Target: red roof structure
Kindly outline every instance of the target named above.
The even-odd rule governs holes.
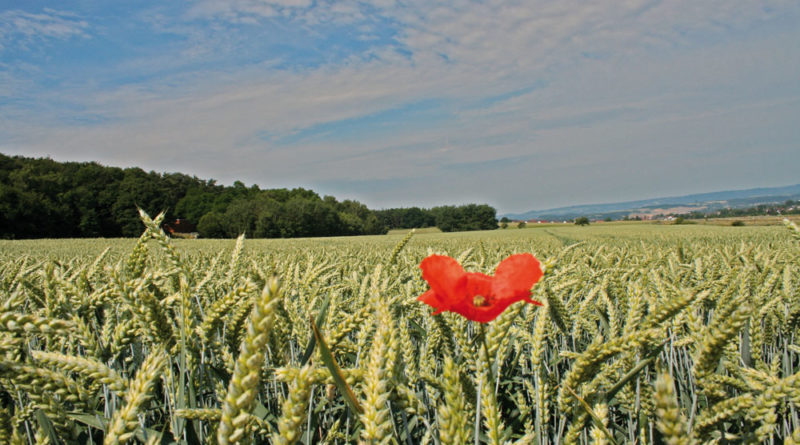
[[[185,219],[181,219],[179,218],[170,223],[163,224],[164,231],[172,236],[185,237],[196,237],[197,233],[197,229],[196,225],[192,223]]]

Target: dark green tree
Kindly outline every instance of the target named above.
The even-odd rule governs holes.
[[[338,235],[380,234],[391,228],[424,227],[438,225],[445,231],[493,229],[497,227],[495,210],[488,205],[444,206],[432,209],[411,208],[374,211],[355,201],[347,200],[340,202],[330,195],[322,198],[314,191],[302,188],[261,190],[255,185],[249,187],[239,180],[231,186],[217,185],[214,180],[205,180],[179,173],[160,173],[134,168],[105,167],[93,162],[77,163],[61,163],[48,159],[34,159],[0,154],[0,237],[7,238],[125,236],[138,237],[143,229],[137,210],[141,208],[153,216],[166,211],[166,221],[183,218],[198,225],[198,229],[204,237],[234,237],[244,232],[253,237],[325,236]]]
[[[200,218],[197,228],[199,236],[203,238],[223,238],[227,237],[226,223],[224,215],[218,212],[211,212]]]

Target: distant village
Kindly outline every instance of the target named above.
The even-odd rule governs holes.
[[[760,204],[754,206],[737,208],[733,207],[727,207],[716,209],[709,209],[708,205],[698,206],[679,206],[664,208],[639,209],[620,216],[620,212],[616,212],[612,215],[604,215],[587,217],[588,221],[592,223],[619,221],[658,221],[673,222],[677,220],[686,220],[716,218],[733,218],[740,217],[796,215],[800,214],[800,201],[788,200],[783,203]],[[500,221],[511,225],[562,224],[576,223],[577,218],[537,218],[524,220],[504,218]]]

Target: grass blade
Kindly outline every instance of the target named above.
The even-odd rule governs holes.
[[[320,355],[324,363],[331,373],[335,384],[339,390],[351,410],[355,415],[359,415],[363,413],[363,409],[357,400],[350,386],[348,385],[329,348],[318,328],[313,318],[310,321],[313,333],[320,350]]]
[[[327,297],[324,301],[320,309],[316,319],[316,326],[323,326],[326,319],[327,312],[330,302],[332,294],[329,293]],[[306,365],[310,359],[312,355],[315,348],[316,340],[316,335],[311,337],[302,357],[300,363],[301,367]]]

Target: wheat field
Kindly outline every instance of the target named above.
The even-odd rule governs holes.
[[[160,229],[160,220],[143,214],[143,235],[137,240],[49,240],[0,242],[0,444],[97,443],[453,444],[800,443],[800,349],[795,338],[800,326],[800,233],[796,227],[622,226],[559,227],[452,234],[432,233],[367,237],[293,240],[169,240]],[[428,289],[417,265],[433,252],[453,256],[469,271],[489,273],[509,254],[531,252],[546,264],[546,276],[533,287],[533,297],[545,306],[516,303],[489,324],[477,324],[450,312],[431,317],[431,309],[415,299]]]

